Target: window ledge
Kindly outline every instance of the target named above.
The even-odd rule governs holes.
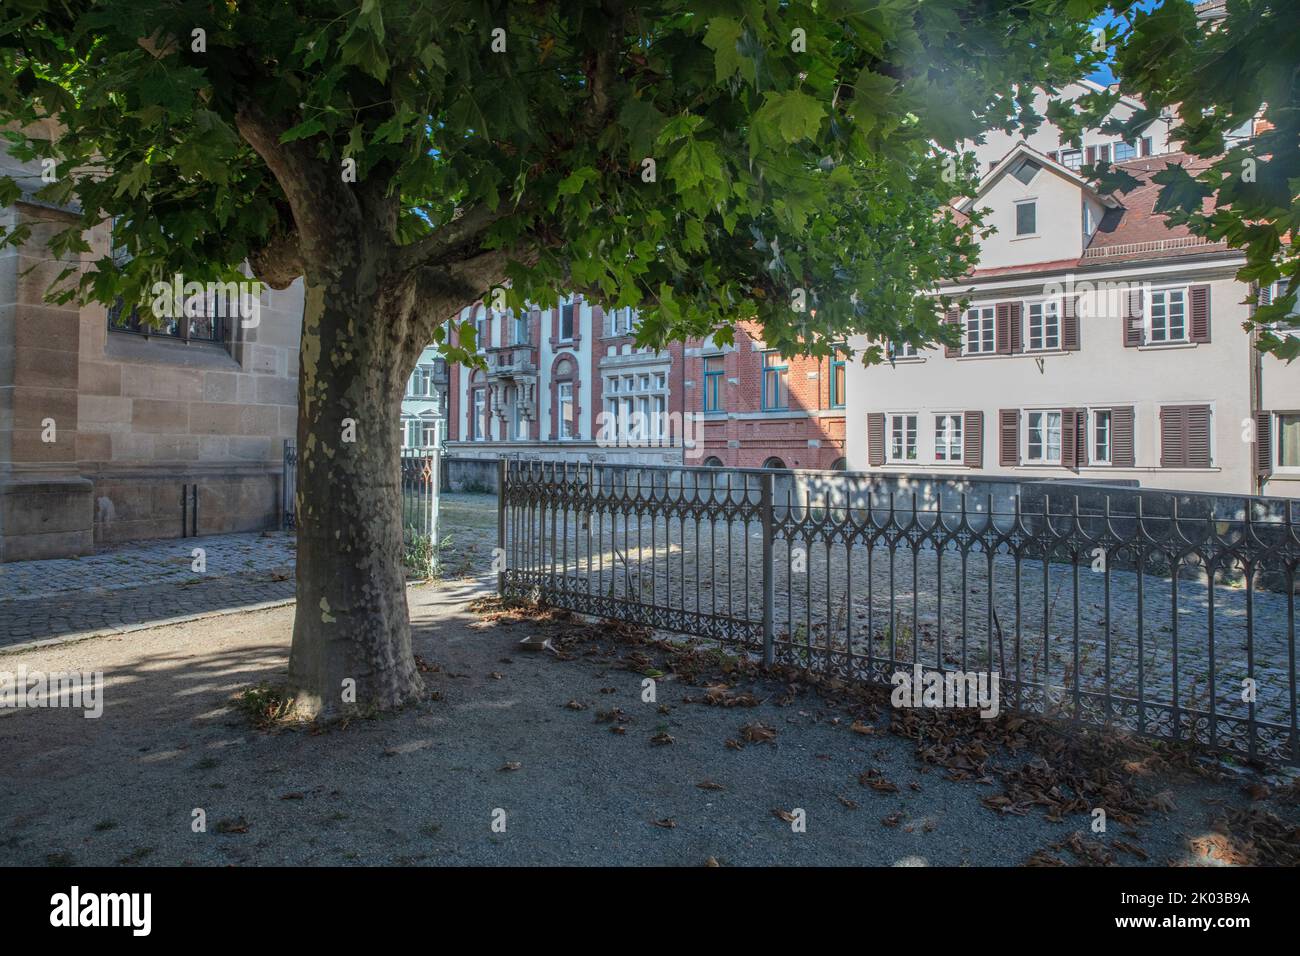
[[[147,336],[110,330],[105,346],[105,357],[135,362],[149,362],[198,368],[221,368],[239,370],[241,365],[230,353],[224,343],[194,341],[190,342],[159,336]]]

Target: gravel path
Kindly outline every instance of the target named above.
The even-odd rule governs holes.
[[[995,813],[979,803],[995,786],[948,780],[938,768],[918,762],[911,742],[884,732],[865,737],[811,692],[789,699],[785,684],[745,684],[763,703],[733,710],[683,701],[701,692],[664,677],[654,704],[641,701],[642,676],[597,653],[566,660],[516,649],[530,625],[482,627],[465,606],[475,586],[428,585],[410,590],[416,651],[430,668],[425,679],[437,698],[395,715],[321,733],[256,731],[227,706],[234,691],[283,676],[293,608],[275,609],[1,656],[0,668],[102,669],[107,681],[105,712],[97,721],[65,709],[0,712],[0,742],[8,771],[0,781],[0,860],[7,864],[428,864],[701,865],[711,857],[723,865],[1018,865],[1047,845],[1089,833],[1090,816],[1077,812],[1054,824],[1037,810],[1024,817]],[[1100,840],[1121,864],[1140,861],[1114,847],[1115,840],[1140,843],[1151,863],[1200,860],[1189,839],[1204,835],[1209,817],[1247,802],[1240,785],[1158,775],[1146,784],[1168,792],[1169,811],[1148,816],[1135,839],[1116,824]],[[755,720],[778,731],[774,741],[733,749],[725,744]],[[857,781],[868,768],[897,785],[898,792],[880,792]],[[804,810],[807,832],[796,832],[773,811]],[[594,715],[618,707],[624,720],[602,724]],[[206,815],[206,833],[191,829],[196,808]],[[491,829],[497,810],[505,811],[505,832]],[[674,742],[656,747],[651,738],[665,732]]]

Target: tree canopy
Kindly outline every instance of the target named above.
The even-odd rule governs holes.
[[[349,208],[380,222],[399,266],[421,271],[488,248],[510,259],[508,304],[550,301],[571,287],[642,312],[640,335],[648,343],[715,332],[724,342],[738,319],[759,320],[768,343],[787,351],[821,351],[851,333],[918,342],[934,340],[940,328],[929,290],[975,262],[979,223],[936,214],[951,198],[972,192],[973,163],[953,161],[943,149],[990,129],[1035,123],[1033,92],[1078,78],[1100,59],[1087,24],[1102,4],[1093,0],[904,0],[801,2],[726,0],[629,4],[616,0],[517,3],[392,0],[156,4],[153,0],[12,0],[0,24],[0,124],[18,156],[54,159],[60,175],[39,194],[54,203],[79,202],[84,226],[114,218],[114,244],[130,256],[100,259],[82,279],[79,295],[145,302],[150,284],[178,272],[200,281],[228,276],[244,261],[277,288],[310,269],[314,248],[341,238],[349,222],[312,222],[316,200],[343,191]],[[472,331],[453,344],[433,325],[430,336],[455,360],[470,357]],[[53,140],[24,136],[20,129],[56,117],[64,132]],[[86,249],[78,228],[56,237],[55,252]],[[18,186],[0,178],[0,203],[14,200]]]

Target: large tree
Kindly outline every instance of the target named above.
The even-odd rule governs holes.
[[[400,561],[397,428],[400,394],[420,351],[432,341],[454,361],[472,360],[473,329],[443,329],[460,307],[506,284],[505,304],[550,303],[567,287],[640,311],[643,343],[710,334],[725,342],[739,320],[757,320],[768,343],[784,351],[821,354],[851,333],[924,344],[941,333],[930,289],[974,264],[978,223],[937,212],[972,187],[973,164],[942,151],[991,127],[1034,122],[1033,89],[1072,80],[1092,67],[1088,21],[1102,5],[1094,0],[716,0],[515,2],[158,0],[8,0],[0,27],[0,116],[17,156],[55,158],[60,175],[43,197],[81,205],[83,221],[54,240],[60,254],[86,249],[81,230],[113,216],[115,245],[130,256],[93,261],[76,294],[147,303],[152,282],[179,273],[198,282],[229,275],[245,261],[271,287],[306,282],[300,363],[297,594],[290,677],[304,710],[335,711],[344,678],[356,680],[359,705],[390,708],[418,696]],[[57,119],[62,135],[41,140],[20,132],[41,118]],[[343,441],[346,419],[356,422],[356,441]]]

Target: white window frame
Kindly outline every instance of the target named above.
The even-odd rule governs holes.
[[[1184,344],[1190,342],[1190,305],[1189,286],[1182,285],[1151,289],[1147,291],[1144,326],[1146,345],[1164,345]],[[1182,336],[1176,338],[1169,335],[1169,317],[1172,297],[1176,294],[1182,297]],[[1156,338],[1156,307],[1158,299],[1161,303],[1164,311],[1162,333],[1162,337]]]
[[[996,306],[977,306],[967,309],[963,318],[963,334],[962,355],[983,355],[996,354],[997,347],[996,338]],[[972,313],[976,313],[975,323],[978,327],[977,340],[981,347],[973,350],[970,346],[970,336],[972,321]],[[984,348],[986,328],[988,348]]]
[[[1032,352],[1057,351],[1061,350],[1061,333],[1062,329],[1061,314],[1061,300],[1054,298],[1027,302],[1025,309],[1026,320],[1025,339],[1025,349]],[[1034,345],[1035,308],[1039,310],[1038,322],[1041,327],[1039,336],[1040,344]],[[1047,333],[1049,321],[1054,325],[1054,343],[1049,346]]]
[[[472,414],[471,419],[473,431],[472,440],[479,441],[488,441],[489,425],[487,414],[487,389],[483,386],[471,388],[471,404]]]
[[[566,406],[572,411],[575,399],[573,382],[569,381],[556,383],[556,417],[557,437],[561,440],[573,440],[577,434],[577,423],[571,414],[566,415]]]
[[[919,420],[920,416],[918,412],[897,412],[886,415],[886,461],[890,463],[907,464],[919,461]],[[895,437],[900,420],[902,424],[902,440],[900,445],[903,453],[901,457],[895,455]],[[910,442],[912,457],[906,457]]]
[[[1025,463],[1036,465],[1060,465],[1062,460],[1063,424],[1063,411],[1057,407],[1048,409],[1031,409],[1026,411],[1023,440],[1023,446],[1025,450]],[[1036,416],[1042,416],[1039,428],[1041,433],[1039,441],[1040,449],[1040,457],[1034,458],[1031,451],[1034,428],[1033,421]],[[1056,418],[1056,453],[1054,458],[1050,456],[1051,437],[1050,418],[1053,414]]]
[[[959,464],[963,459],[964,426],[962,412],[941,412],[934,415],[934,459],[936,463]]]
[[[1063,149],[1058,152],[1060,165],[1070,170],[1077,171],[1082,167],[1084,158],[1084,153],[1082,149]],[[1074,162],[1067,161],[1067,157],[1074,158]]]
[[[1140,145],[1137,143],[1130,143],[1120,140],[1112,144],[1112,161],[1115,163],[1129,162],[1140,157]],[[1132,149],[1133,151],[1132,155],[1120,160],[1118,156],[1118,152],[1121,147]]]
[[[1113,464],[1113,410],[1108,407],[1104,408],[1088,409],[1088,461],[1089,465],[1106,466]],[[1104,458],[1100,458],[1097,454],[1101,420],[1103,415],[1105,419],[1106,453]]]
[[[575,299],[567,302],[560,302],[557,306],[558,313],[556,319],[557,341],[566,343],[574,341],[577,335],[580,317],[579,312],[579,305]],[[570,322],[569,335],[565,335],[564,308],[570,308]]]
[[[1295,337],[1300,338],[1300,324],[1292,326],[1286,325],[1281,321],[1271,323],[1266,327],[1269,332],[1278,337]],[[1270,293],[1270,302],[1275,302],[1283,294],[1284,280],[1278,280],[1269,287]],[[1300,320],[1300,296],[1298,296],[1296,305],[1287,315]]]
[[[1282,418],[1295,418],[1300,419],[1300,409],[1292,411],[1288,410],[1273,412],[1271,426],[1273,433],[1274,460],[1271,464],[1273,475],[1300,475],[1300,465],[1282,465],[1283,443]]]
[[[1013,239],[1025,239],[1037,237],[1040,233],[1039,218],[1037,214],[1037,197],[1018,200],[1014,203],[1013,226]],[[1034,231],[1023,233],[1019,231],[1019,209],[1025,205],[1034,206]]]

